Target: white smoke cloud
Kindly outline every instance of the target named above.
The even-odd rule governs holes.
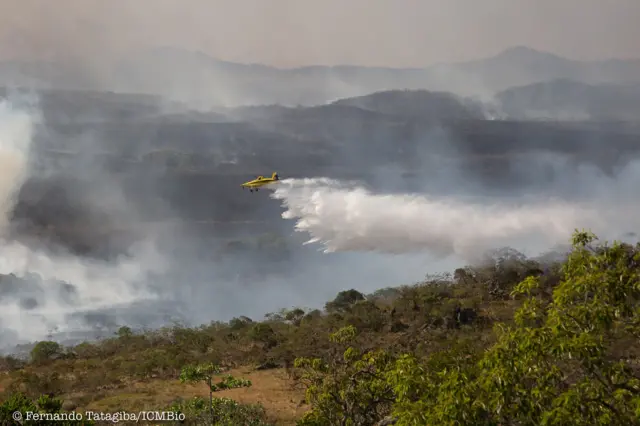
[[[137,301],[153,299],[155,295],[146,287],[147,275],[153,271],[161,271],[162,260],[156,251],[153,240],[143,241],[133,252],[135,256],[110,263],[85,259],[69,254],[51,254],[45,249],[34,249],[9,238],[9,218],[16,201],[16,194],[29,175],[29,154],[34,131],[38,118],[37,108],[21,106],[5,101],[0,104],[0,274],[27,278],[28,284],[21,282],[20,287],[13,285],[10,278],[4,277],[0,278],[0,330],[2,334],[1,344],[5,347],[19,342],[41,340],[53,330],[60,332],[69,332],[88,328],[86,323],[69,321],[69,316],[75,313],[128,305]],[[68,283],[66,287],[60,285],[60,280]],[[37,274],[42,279],[35,279],[33,274]]]
[[[14,204],[15,194],[26,177],[28,155],[31,143],[33,126],[32,116],[27,110],[16,110],[6,101],[0,103],[0,232],[4,233],[8,224],[8,216]]]
[[[438,256],[454,255],[466,259],[472,259],[484,250],[502,246],[517,246],[536,247],[540,250],[566,242],[573,229],[587,227],[594,229],[605,229],[612,217],[601,214],[593,204],[574,204],[559,200],[531,201],[519,204],[494,201],[489,205],[470,200],[456,199],[410,194],[374,194],[359,186],[324,178],[283,180],[274,190],[272,197],[283,202],[283,218],[297,220],[296,230],[312,236],[308,243],[322,243],[326,252],[357,251],[371,251],[396,254],[422,251]]]

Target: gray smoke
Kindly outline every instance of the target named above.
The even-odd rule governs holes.
[[[3,239],[0,245],[0,274],[8,275],[0,281],[0,326],[3,330],[2,346],[44,338],[53,331],[66,333],[86,329],[88,324],[69,321],[69,316],[77,313],[130,305],[139,301],[157,297],[147,286],[147,275],[153,271],[158,272],[162,270],[163,261],[156,252],[153,239],[149,238],[138,242],[131,252],[133,256],[108,262],[84,258],[59,250],[53,253],[43,247],[34,247],[14,239],[9,224],[9,218],[16,201],[16,192],[29,176],[29,155],[35,127],[40,123],[37,103],[29,108],[14,105],[11,101],[2,101],[0,105],[0,202],[2,207],[1,228]]]

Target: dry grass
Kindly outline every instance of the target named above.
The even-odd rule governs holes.
[[[11,382],[11,379],[8,372],[3,372],[1,373],[0,374],[0,392],[4,392]]]
[[[277,318],[261,323],[236,318],[227,324],[216,323],[196,329],[173,328],[137,335],[126,334],[91,344],[80,345],[70,350],[58,349],[57,354],[21,366],[10,360],[4,360],[3,369],[12,371],[6,378],[0,372],[0,392],[21,391],[33,399],[44,393],[52,394],[64,400],[63,410],[115,412],[120,411],[163,410],[179,399],[209,396],[206,385],[182,384],[177,378],[181,368],[187,365],[212,362],[224,366],[247,366],[228,371],[233,377],[250,380],[253,386],[216,392],[216,397],[227,397],[243,404],[261,404],[272,422],[281,425],[294,424],[310,407],[303,405],[304,391],[288,375],[286,369],[257,370],[248,366],[269,363],[289,366],[296,357],[329,355],[332,346],[327,336],[345,324],[357,324],[361,332],[354,346],[363,351],[377,348],[425,356],[431,352],[449,349],[454,345],[483,351],[493,340],[492,324],[496,321],[510,321],[519,302],[492,298],[484,287],[476,282],[452,284],[430,281],[419,285],[402,287],[387,295],[382,308],[373,303],[355,304],[341,291],[331,303],[342,307],[340,311],[309,314],[296,322]],[[480,317],[475,323],[451,327],[455,305],[472,307]],[[496,282],[504,282],[501,271],[481,270],[482,276],[497,276]],[[519,279],[523,273],[521,269],[515,269]]]
[[[85,395],[79,394],[69,394],[62,397],[67,403],[72,404],[73,409],[81,412],[87,410],[110,412],[120,411],[135,412],[142,410],[160,410],[169,405],[178,397],[188,399],[196,396],[208,398],[208,391],[205,385],[182,384],[177,380],[153,380],[146,382],[139,382],[133,383],[126,389],[108,391],[102,394]],[[304,392],[294,388],[294,384],[288,377],[285,369],[279,369],[256,371],[249,368],[241,368],[228,372],[236,377],[246,378],[252,381],[252,387],[226,390],[214,393],[218,397],[228,397],[243,403],[261,403],[265,408],[270,420],[279,425],[294,425],[296,420],[309,408],[301,403],[304,397]]]

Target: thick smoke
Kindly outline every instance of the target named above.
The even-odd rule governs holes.
[[[566,242],[571,229],[585,227],[618,235],[634,225],[628,212],[618,204],[615,212],[606,209],[604,203],[587,202],[575,203],[558,200],[528,200],[520,203],[490,200],[484,200],[409,194],[376,194],[354,184],[347,184],[325,178],[284,180],[273,192],[272,197],[281,201],[286,210],[282,218],[297,220],[296,230],[311,235],[310,243],[322,243],[326,252],[355,251],[372,251],[396,254],[423,251],[442,257],[453,255],[468,260],[474,259],[485,250],[510,245],[519,249],[542,250]]]
[[[0,274],[7,275],[0,279],[0,326],[2,330],[1,343],[4,347],[20,342],[42,339],[52,332],[66,333],[86,329],[89,325],[79,313],[130,305],[138,301],[153,298],[153,294],[146,285],[147,274],[153,270],[159,271],[162,263],[157,254],[152,240],[143,241],[131,251],[136,255],[110,263],[86,259],[58,250],[55,255],[43,248],[34,248],[12,238],[10,230],[10,214],[16,202],[16,192],[29,176],[29,157],[34,130],[39,121],[38,108],[18,106],[6,101],[0,104],[0,203],[2,210],[0,231],[3,239],[0,249]]]
[[[44,15],[35,1],[16,2],[0,18],[0,75],[5,85],[103,90],[161,95],[165,100],[135,97],[115,99],[108,113],[93,107],[112,97],[88,93],[78,97],[54,93],[42,110],[15,102],[0,104],[0,275],[0,297],[0,346],[43,339],[51,332],[59,340],[74,332],[127,325],[135,328],[165,326],[176,317],[194,324],[241,315],[257,317],[268,311],[294,305],[320,306],[338,291],[353,287],[363,291],[413,282],[425,274],[461,266],[458,260],[432,258],[452,255],[468,258],[488,247],[544,248],[566,240],[571,228],[589,226],[622,232],[635,230],[634,206],[622,197],[608,197],[611,212],[603,212],[604,194],[620,187],[588,172],[599,194],[594,198],[588,184],[579,187],[586,200],[579,202],[541,200],[511,203],[443,196],[483,186],[464,173],[463,159],[485,153],[453,148],[455,136],[409,124],[406,134],[389,130],[391,124],[344,116],[341,127],[314,115],[283,127],[280,119],[271,120],[260,133],[235,124],[208,130],[197,115],[182,116],[183,108],[267,104],[304,105],[391,88],[426,88],[478,95],[490,94],[504,85],[537,81],[558,75],[578,77],[600,65],[569,63],[570,69],[549,55],[532,55],[554,65],[549,72],[530,66],[531,52],[520,50],[485,61],[412,70],[342,68],[278,70],[257,65],[228,64],[215,59],[292,66],[308,63],[425,66],[441,60],[471,59],[493,54],[499,48],[491,37],[475,44],[443,43],[441,38],[416,37],[415,29],[435,33],[422,14],[444,24],[452,40],[460,40],[460,28],[469,30],[470,22],[457,19],[459,6],[426,15],[388,3],[364,17],[361,7],[352,6],[345,14],[345,2],[300,4],[223,6],[199,0],[186,3],[165,0],[117,2],[68,0]],[[395,194],[370,191],[356,184],[326,179],[286,180],[272,195],[286,206],[285,219],[296,219],[300,234],[288,235],[290,221],[279,221],[276,204],[257,197],[239,201],[234,194],[245,174],[262,172],[263,165],[301,170],[318,164],[303,141],[316,139],[341,148],[335,157],[336,169],[371,172]],[[105,262],[72,254],[69,246],[26,233],[10,217],[18,189],[35,207],[59,205],[64,213],[45,211],[22,215],[30,220],[37,216],[58,235],[68,231],[90,245],[100,245],[117,233],[141,238],[125,255]],[[209,175],[181,173],[173,167],[151,173],[141,165],[146,155],[168,147],[202,159]],[[428,168],[431,174],[414,180],[410,189],[400,177],[405,167],[378,163],[403,145],[416,145],[411,172]],[[627,56],[637,51],[636,37],[620,37],[616,32],[593,31],[593,19],[582,26],[588,34],[610,34],[617,52],[601,43],[589,56],[602,51]],[[553,36],[539,41],[539,25],[516,25],[519,30],[532,31],[523,37],[499,38],[561,52]],[[37,154],[47,161],[66,151],[67,164],[35,170],[32,143],[36,132],[47,141]],[[37,201],[60,176],[71,177],[58,186],[72,194],[75,204]],[[284,240],[285,249],[246,249],[267,228]],[[123,157],[116,161],[127,172],[109,174],[97,164],[103,151]],[[238,161],[238,154],[255,155],[247,140],[263,140],[275,151]],[[534,159],[526,153],[516,169],[540,179]],[[299,247],[302,232],[334,254],[316,254],[313,246]],[[353,31],[357,26],[386,28],[389,34],[371,40],[371,31]],[[576,182],[569,178],[556,186],[560,196],[576,190]],[[301,149],[287,160],[281,135]],[[596,21],[619,22],[601,17],[615,9],[597,4]],[[618,81],[618,63],[613,69],[597,79]],[[171,193],[173,211],[165,213],[162,196]],[[634,194],[637,178],[629,176],[626,195]],[[341,31],[326,32],[327,20],[342,25]],[[445,166],[433,151],[454,158]],[[560,173],[566,166],[554,158],[550,164]],[[210,161],[214,149],[225,162]],[[627,28],[637,28],[629,10]],[[484,13],[485,24],[500,15]],[[493,119],[496,104],[483,111]],[[35,189],[28,187],[34,180],[46,183]],[[559,18],[556,26],[564,34],[565,22]],[[536,20],[548,21],[548,14],[538,14]],[[323,114],[322,108],[299,113]],[[234,147],[215,145],[225,139]],[[260,127],[249,117],[247,127]],[[64,211],[80,212],[71,219]],[[514,16],[531,16],[514,9]],[[431,195],[404,194],[410,190]]]
[[[0,105],[0,232],[4,234],[7,228],[9,215],[14,204],[16,191],[24,181],[26,176],[27,160],[32,137],[33,123],[31,114],[24,110],[16,110],[7,102],[2,101]]]

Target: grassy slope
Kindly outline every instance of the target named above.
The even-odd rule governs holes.
[[[507,297],[509,289],[527,275],[536,274],[537,264],[509,255],[501,255],[508,260],[505,266],[493,261],[485,266],[456,271],[455,278],[437,278],[417,285],[382,290],[361,300],[358,292],[344,292],[327,304],[323,312],[284,311],[260,322],[253,322],[243,316],[226,323],[215,323],[195,329],[177,328],[153,331],[138,335],[123,335],[92,344],[85,343],[58,353],[41,362],[17,363],[4,359],[4,375],[0,386],[5,395],[14,390],[21,390],[34,398],[43,393],[51,393],[64,399],[66,409],[115,411],[160,410],[178,398],[207,395],[206,385],[186,385],[179,382],[178,375],[183,365],[196,362],[213,362],[221,364],[237,377],[253,381],[252,387],[221,391],[215,396],[226,396],[244,403],[262,403],[272,420],[278,424],[292,424],[308,408],[303,403],[304,391],[296,382],[296,372],[291,368],[294,358],[301,356],[322,356],[330,351],[329,333],[346,324],[354,324],[362,333],[355,344],[363,349],[383,348],[395,352],[412,352],[420,355],[439,349],[460,345],[486,347],[494,341],[492,327],[495,322],[510,321],[518,302]],[[454,316],[455,306],[468,309],[472,316],[457,323]],[[551,282],[555,276],[548,274],[544,279]],[[271,363],[266,369],[255,367]]]

